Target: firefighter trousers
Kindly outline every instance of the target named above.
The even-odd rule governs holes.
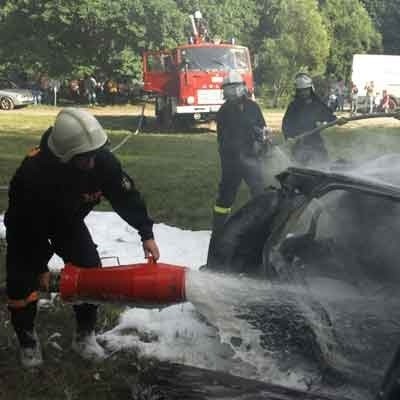
[[[254,157],[241,155],[237,157],[232,157],[221,155],[221,178],[219,186],[216,203],[216,207],[225,208],[230,208],[234,201],[242,180],[244,180],[249,188],[250,192],[253,197],[263,192],[265,188],[264,161],[262,157]]]
[[[70,262],[83,268],[100,267],[101,263],[100,258],[89,231],[83,220],[79,220],[66,226],[61,226],[56,230],[51,232],[46,240],[47,246],[43,246],[43,239],[40,243],[33,237],[27,237],[22,229],[7,226],[7,254],[6,258],[7,270],[7,293],[9,300],[9,308],[11,315],[11,321],[21,345],[26,347],[31,344],[35,318],[37,306],[37,296],[31,296],[39,290],[38,277],[47,269],[47,263],[54,252],[66,263]],[[77,331],[84,334],[93,331],[96,323],[97,315],[97,306],[90,304],[81,304],[73,306],[75,314]]]

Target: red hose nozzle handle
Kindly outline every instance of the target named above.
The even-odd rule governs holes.
[[[156,266],[157,264],[157,262],[152,255],[149,255],[147,258],[148,261],[146,262],[150,265],[152,265]]]

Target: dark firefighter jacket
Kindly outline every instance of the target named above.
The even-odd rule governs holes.
[[[47,139],[51,129],[43,135],[39,148],[33,149],[23,161],[11,180],[9,192],[9,206],[5,216],[5,224],[12,237],[21,239],[21,252],[24,240],[36,244],[38,253],[49,253],[49,240],[54,232],[59,232],[61,228],[67,233],[69,228],[76,222],[83,221],[84,217],[98,204],[103,196],[110,202],[114,210],[129,224],[138,230],[142,240],[153,239],[152,226],[153,222],[148,216],[145,204],[130,177],[123,171],[119,162],[113,154],[106,148],[99,150],[95,160],[95,167],[89,171],[81,171],[68,164],[61,163],[50,151],[47,146]]]
[[[282,121],[282,130],[286,139],[295,137],[316,127],[316,122],[329,122],[335,120],[336,116],[332,112],[315,94],[312,94],[310,103],[301,98],[297,97],[289,104]],[[311,138],[318,135],[312,135]]]
[[[223,104],[217,114],[217,130],[220,155],[232,158],[238,157],[241,153],[247,156],[254,156],[254,144],[256,140],[256,136],[255,127],[261,128],[266,126],[264,118],[258,104],[244,96],[240,101],[243,106],[243,112],[238,101],[228,101]]]

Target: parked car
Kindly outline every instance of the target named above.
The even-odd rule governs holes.
[[[280,187],[266,189],[264,193],[251,200],[229,218],[220,235],[215,255],[208,263],[206,270],[249,275],[271,281],[270,300],[249,309],[246,318],[262,335],[260,339],[267,354],[273,354],[274,358],[289,373],[300,365],[307,369],[318,368],[323,379],[321,390],[342,399],[344,385],[349,390],[345,397],[352,399],[377,399],[394,400],[400,398],[400,355],[399,342],[400,299],[399,295],[400,277],[398,239],[400,235],[400,154],[388,154],[360,164],[341,161],[316,169],[291,166],[277,176]]]
[[[29,90],[20,88],[13,82],[9,80],[4,78],[0,78],[0,110],[11,110],[17,107],[28,106],[26,105],[34,104],[34,98],[32,92]]]

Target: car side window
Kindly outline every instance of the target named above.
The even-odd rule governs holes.
[[[336,229],[336,210],[337,200],[345,191],[331,191],[319,199],[315,198],[310,202],[300,214],[294,214],[287,222],[280,236],[272,246],[268,256],[269,260],[269,265],[275,275],[285,280],[289,278],[293,271],[293,265],[299,262],[302,263],[307,255],[312,254],[320,247],[325,248],[329,241],[335,241],[336,235],[340,235],[340,228]]]

